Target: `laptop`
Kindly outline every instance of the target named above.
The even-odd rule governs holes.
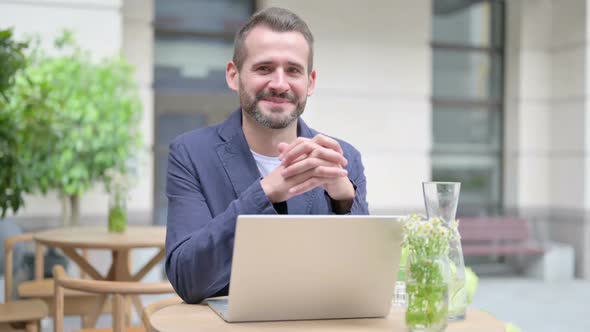
[[[396,216],[343,216],[325,215],[321,216],[297,215],[241,215],[237,219],[229,293],[228,298],[208,300],[208,305],[227,322],[267,321],[383,317],[389,313],[400,260],[402,233],[401,224]]]

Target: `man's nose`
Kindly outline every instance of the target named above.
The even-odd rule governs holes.
[[[286,91],[289,89],[289,85],[285,73],[282,69],[278,69],[272,74],[271,79],[268,85],[269,89],[278,93],[281,93]]]

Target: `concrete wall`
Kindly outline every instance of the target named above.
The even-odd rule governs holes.
[[[550,203],[549,176],[549,160],[548,147],[551,139],[549,129],[551,81],[551,59],[548,50],[550,27],[551,1],[515,1],[507,3],[507,20],[505,74],[506,72],[505,103],[505,169],[505,205],[516,207],[545,207]]]
[[[570,0],[557,3],[549,0],[508,1],[505,132],[505,194],[507,207],[515,207],[523,214],[542,221],[550,240],[570,243],[576,250],[576,267],[578,276],[590,277],[589,235],[590,231],[585,213],[589,206],[590,183],[588,169],[589,129],[587,116],[588,108],[588,41],[588,6],[586,0]]]
[[[98,57],[108,56],[116,54],[120,51],[122,41],[121,36],[122,23],[120,13],[122,0],[64,0],[60,1],[42,0],[29,0],[25,1],[13,0],[0,0],[0,27],[14,27],[17,36],[23,36],[33,34],[39,34],[45,46],[51,46],[52,42],[62,29],[66,28],[76,32],[77,39],[82,47],[89,50]]]
[[[54,0],[34,0],[28,1],[0,0],[0,28],[13,27],[17,37],[35,34],[40,35],[43,47],[50,47],[55,38],[64,27],[75,32],[75,36],[81,47],[90,51],[98,58],[120,54],[124,55],[137,69],[136,75],[140,88],[142,102],[144,106],[144,119],[142,125],[142,132],[146,146],[144,156],[144,166],[141,171],[139,184],[131,194],[133,198],[128,204],[131,214],[135,212],[145,217],[151,215],[153,191],[153,163],[150,150],[153,142],[153,95],[151,87],[153,67],[152,59],[153,30],[151,26],[153,7],[151,0]],[[60,205],[56,193],[50,193],[46,197],[32,196],[26,198],[26,207],[18,214],[25,219],[58,219],[60,212]],[[82,197],[82,216],[104,217],[107,213],[107,197],[101,183]]]
[[[576,218],[566,225],[561,219],[560,228],[566,231],[561,240],[570,240],[577,250],[577,267],[578,275],[590,278],[590,244],[586,239],[590,231],[590,225],[585,217],[585,212],[588,208],[587,202],[590,188],[586,185],[589,174],[586,170],[586,165],[588,146],[586,139],[589,129],[586,123],[589,99],[587,66],[589,53],[587,37],[588,21],[588,0],[569,0],[559,4],[553,2],[551,40],[549,46],[549,52],[551,56],[552,83],[550,124],[551,142],[549,146],[551,179],[550,184],[550,207],[555,210],[564,210]]]
[[[310,99],[304,117],[312,127],[328,134],[345,139],[361,150],[368,180],[368,193],[369,207],[373,213],[382,213],[406,211],[423,211],[421,182],[430,178],[431,113],[430,98],[431,94],[430,1],[375,0],[368,3],[350,0],[304,1],[284,0],[259,1],[259,8],[278,6],[291,9],[303,18],[309,25],[315,37],[314,65],[317,72],[317,89]]]
[[[154,97],[153,86],[154,58],[153,54],[154,36],[154,30],[152,24],[154,16],[154,0],[124,0],[122,10],[123,29],[122,34],[122,45],[121,54],[134,66],[136,71],[135,75],[140,91],[140,96],[143,107],[143,119],[141,124],[144,146],[140,155],[139,181],[130,194],[128,205],[130,211],[140,218],[147,218],[142,222],[151,223],[154,192],[154,158],[153,154],[154,136]]]

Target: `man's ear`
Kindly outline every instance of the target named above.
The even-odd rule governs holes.
[[[232,90],[237,92],[239,86],[238,82],[239,78],[239,72],[237,67],[233,61],[231,61],[227,64],[226,69],[226,80],[228,87]]]
[[[316,76],[316,72],[317,71],[313,70],[312,71],[309,75],[309,84],[307,90],[307,95],[309,96],[313,95],[314,89],[315,91]]]

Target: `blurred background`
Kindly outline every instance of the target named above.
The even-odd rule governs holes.
[[[588,108],[590,97],[589,47],[590,3],[585,0],[413,0],[320,0],[0,0],[0,29],[13,28],[16,39],[38,33],[44,46],[58,36],[63,27],[72,30],[80,46],[97,58],[121,54],[133,66],[143,109],[140,125],[144,155],[127,205],[131,224],[166,224],[165,181],[169,141],[180,133],[219,122],[238,106],[238,99],[225,85],[224,70],[232,55],[234,34],[243,22],[258,9],[276,5],[293,10],[308,23],[316,39],[314,65],[317,72],[317,86],[303,117],[313,128],[348,141],[361,151],[368,181],[368,201],[372,214],[398,214],[424,211],[421,182],[430,180],[462,182],[458,216],[473,218],[521,218],[528,222],[531,241],[549,245],[555,243],[567,248],[566,254],[558,253],[551,269],[563,269],[569,278],[557,280],[564,287],[555,294],[546,292],[548,286],[537,279],[521,285],[523,275],[502,267],[502,257],[468,258],[468,265],[479,266],[481,293],[473,300],[487,310],[533,331],[588,330],[590,323],[575,304],[590,296],[590,239],[590,224],[586,215],[590,207],[590,126]],[[58,225],[61,211],[58,195],[50,191],[47,195],[26,195],[24,208],[9,217],[27,230],[42,229]],[[101,223],[107,214],[108,196],[98,184],[81,195],[81,223]],[[539,320],[537,306],[562,301],[567,310],[554,318],[563,322],[571,313],[573,322],[569,329],[556,329]],[[546,313],[550,318],[557,306],[549,306]]]

